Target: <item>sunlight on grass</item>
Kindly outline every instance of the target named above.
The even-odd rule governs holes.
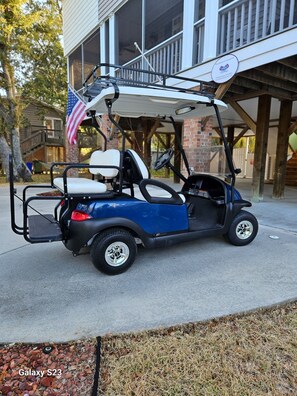
[[[205,395],[213,396],[234,395],[252,396],[271,395],[297,395],[297,302],[282,307],[258,311],[247,315],[233,316],[198,324],[189,324],[168,329],[120,336],[103,337],[103,351],[101,369],[101,395],[146,395],[150,396]]]

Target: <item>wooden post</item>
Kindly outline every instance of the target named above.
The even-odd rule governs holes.
[[[166,136],[166,149],[169,149],[170,148],[171,134],[167,133]],[[168,178],[170,177],[170,169],[167,167],[165,167],[165,177]]]
[[[256,129],[256,138],[254,158],[253,174],[252,191],[252,201],[257,202],[263,200],[264,183],[265,175],[265,167],[267,148],[269,126],[270,114],[271,101],[271,97],[267,95],[259,96],[258,105],[258,111]]]
[[[232,101],[231,103],[230,101],[230,105],[242,119],[246,124],[252,131],[256,132],[257,126],[253,119],[249,116],[249,115],[236,101]]]
[[[232,155],[233,153],[233,146],[234,136],[235,128],[234,126],[229,126],[228,128],[227,135],[227,139],[230,149]]]
[[[135,132],[134,133],[135,140],[134,143],[134,150],[141,156],[143,156],[143,143],[144,139],[143,134],[144,136],[143,132],[137,131]]]
[[[273,198],[280,199],[284,197],[285,181],[287,160],[287,156],[289,140],[289,131],[291,119],[292,107],[292,101],[286,100],[281,101],[279,122],[277,143],[277,147],[275,165],[274,181],[273,188]]]
[[[231,86],[234,81],[236,77],[237,76],[233,76],[228,82],[223,83],[219,85],[215,93],[215,97],[218,99],[222,99],[223,97]]]
[[[148,167],[152,166],[151,165],[151,139],[150,134],[149,123],[146,119],[146,121],[144,121],[144,148],[143,146],[144,152],[144,160]]]
[[[174,137],[174,153],[175,151],[174,158],[174,166],[180,173],[181,169],[181,154],[179,151],[178,143],[177,142],[177,138],[175,134]],[[176,132],[178,135],[179,140],[181,141],[182,137],[182,126],[181,124],[177,124],[177,130]],[[180,178],[175,174],[174,175],[174,183],[178,183],[180,182]]]

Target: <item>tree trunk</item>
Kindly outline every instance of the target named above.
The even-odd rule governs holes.
[[[22,158],[21,148],[20,141],[19,128],[13,128],[12,131],[11,138],[11,142],[14,161],[14,165],[15,165],[18,176],[25,182],[33,181],[32,180],[32,175],[30,171],[25,163]]]
[[[4,88],[6,92],[6,99],[8,110],[7,114],[2,104],[0,109],[2,113],[1,115],[5,123],[7,131],[10,137],[11,149],[17,174],[24,181],[32,181],[32,175],[25,163],[23,162],[21,150],[19,130],[20,122],[20,108],[21,106],[17,96],[14,75],[14,69],[11,63],[7,48],[3,42],[2,45],[2,51],[0,59],[3,72],[3,77],[5,81]],[[8,163],[8,157],[4,160]]]
[[[2,135],[0,135],[0,158],[2,163],[2,167],[4,171],[6,176],[6,180],[9,181],[9,155],[11,155],[11,150],[4,136]],[[14,166],[14,179],[17,180],[18,180],[18,174]]]

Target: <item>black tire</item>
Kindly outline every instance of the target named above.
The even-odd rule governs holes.
[[[109,275],[116,275],[124,272],[132,265],[135,259],[137,251],[137,246],[134,238],[128,231],[121,229],[115,229],[115,228],[103,232],[98,235],[93,242],[90,253],[94,266],[99,270]]]
[[[258,232],[258,222],[254,215],[246,211],[241,210],[234,218],[229,228],[229,230],[224,236],[227,241],[232,244],[238,246],[242,246],[247,245],[253,241],[256,236]]]

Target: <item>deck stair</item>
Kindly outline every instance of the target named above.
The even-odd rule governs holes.
[[[289,186],[297,186],[297,152],[295,152],[292,157],[287,163],[286,174],[285,184]]]
[[[23,155],[25,158],[33,154],[41,148],[47,146],[64,146],[64,132],[59,130],[49,130],[42,128],[44,129],[37,130],[30,136],[21,141],[21,147]]]

